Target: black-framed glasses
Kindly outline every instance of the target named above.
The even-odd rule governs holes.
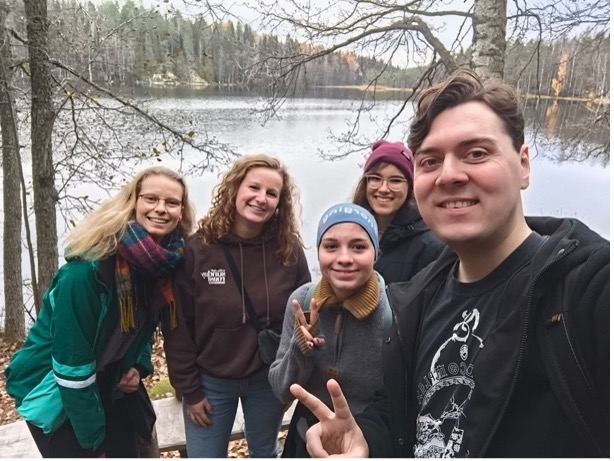
[[[372,189],[379,189],[385,181],[390,190],[396,192],[400,191],[407,182],[405,178],[398,176],[393,176],[385,179],[378,175],[366,175],[365,177],[368,187]]]
[[[151,194],[140,194],[138,197],[142,199],[145,204],[155,207],[161,201],[163,202],[165,207],[170,210],[177,209],[182,206],[182,201],[172,198],[165,199]]]

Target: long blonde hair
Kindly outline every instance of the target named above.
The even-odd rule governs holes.
[[[176,172],[168,168],[160,166],[153,166],[140,172],[114,196],[108,199],[87,215],[84,219],[68,236],[65,241],[66,249],[65,258],[78,257],[91,261],[104,258],[114,253],[118,247],[118,243],[126,228],[128,223],[135,218],[135,207],[144,179],[151,176],[162,175],[179,183],[183,189],[182,203],[183,203],[182,217],[178,226],[186,236],[191,232],[194,224],[194,210],[189,200],[187,187],[183,178]]]
[[[272,169],[280,174],[282,178],[282,188],[280,194],[278,207],[273,217],[265,223],[262,234],[275,233],[280,246],[276,255],[285,266],[290,265],[297,244],[303,245],[295,212],[295,207],[298,207],[298,191],[285,166],[276,158],[263,154],[258,154],[240,157],[224,175],[221,181],[214,189],[214,197],[210,208],[207,213],[198,223],[197,233],[202,237],[202,244],[206,246],[228,234],[232,228],[236,210],[236,199],[238,190],[246,175],[251,169],[260,167]]]

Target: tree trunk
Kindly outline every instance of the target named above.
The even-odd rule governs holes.
[[[10,76],[9,67],[11,60],[11,52],[9,39],[6,33],[5,24],[8,8],[3,2],[0,6],[0,123],[2,138],[3,183],[3,203],[4,209],[3,248],[4,288],[5,339],[9,341],[21,341],[25,335],[24,306],[22,285],[23,283],[21,265],[21,215],[20,184],[18,138],[14,106],[10,91]]]
[[[31,146],[34,210],[36,225],[37,259],[38,270],[39,298],[35,300],[37,311],[40,307],[40,295],[47,287],[58,267],[58,245],[56,215],[56,203],[59,197],[54,185],[54,174],[52,154],[52,133],[55,115],[52,104],[51,76],[48,52],[48,34],[49,22],[47,18],[47,0],[24,0],[27,26],[29,61],[31,73],[32,104],[31,111]]]
[[[504,61],[506,46],[506,29],[507,21],[506,16],[507,0],[475,0],[474,7],[474,17],[473,26],[474,32],[472,49],[471,64],[474,71],[484,80],[493,79],[503,79],[504,71]]]

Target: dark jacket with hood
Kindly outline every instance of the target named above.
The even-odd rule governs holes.
[[[201,235],[195,234],[187,240],[185,250],[185,263],[176,274],[174,288],[178,306],[178,328],[165,336],[165,349],[171,382],[174,388],[182,394],[188,404],[195,404],[203,399],[199,375],[203,372],[219,378],[240,379],[251,376],[265,366],[259,355],[256,330],[245,308],[243,297],[237,286],[220,244],[215,242],[203,248]],[[311,280],[307,262],[303,249],[298,241],[290,265],[285,267],[275,253],[280,248],[275,235],[262,236],[246,240],[228,234],[221,241],[228,246],[243,280],[244,291],[249,297],[262,326],[281,332],[287,300],[295,289]]]
[[[578,457],[595,455],[585,439],[579,436],[549,382],[537,342],[538,328],[545,328],[544,311],[554,305],[568,312],[567,334],[585,374],[592,383],[597,395],[606,409],[605,424],[609,425],[609,243],[577,220],[548,218],[527,218],[528,225],[542,236],[550,236],[540,247],[526,271],[530,271],[531,282],[517,298],[506,300],[517,307],[519,328],[513,331],[497,331],[498,337],[490,340],[507,347],[513,344],[516,351],[515,367],[504,393],[494,395],[487,382],[480,383],[479,392],[489,394],[491,405],[471,417],[476,423],[464,428],[468,456],[505,457]],[[409,282],[389,286],[388,293],[393,311],[394,322],[383,352],[385,389],[357,420],[368,442],[371,457],[412,457],[416,436],[417,405],[415,375],[416,353],[421,335],[420,326],[425,311],[458,258],[451,250],[446,250],[433,265]],[[496,353],[478,357],[482,368],[501,366]]]
[[[424,222],[417,209],[413,206],[404,206],[398,211],[380,239],[380,253],[374,267],[384,278],[387,284],[409,280],[417,273],[437,258],[444,248],[444,244],[434,235]]]

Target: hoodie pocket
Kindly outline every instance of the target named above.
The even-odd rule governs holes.
[[[241,378],[251,373],[262,366],[258,353],[256,331],[252,325],[247,324],[235,329],[216,329],[204,350],[200,362],[203,364],[206,371],[214,376],[232,378]]]

